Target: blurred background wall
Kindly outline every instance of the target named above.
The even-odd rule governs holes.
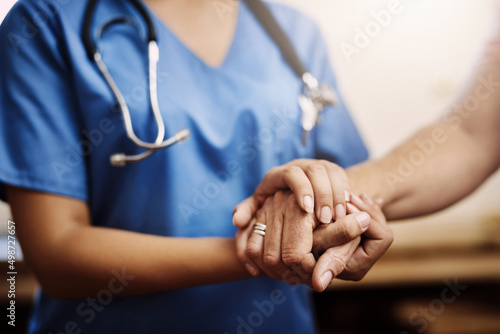
[[[416,130],[446,113],[473,69],[475,60],[492,22],[497,0],[276,0],[298,8],[316,20],[320,26],[327,42],[343,95],[374,157],[380,157]],[[498,302],[500,287],[500,224],[500,174],[497,173],[473,195],[442,213],[394,225],[395,241],[390,251],[361,283],[347,283],[334,281],[331,294],[316,296],[322,333],[472,333],[500,333],[500,314]],[[419,310],[431,307],[445,287],[445,280],[467,283],[468,290],[457,304],[446,305],[446,311],[435,313],[423,323]],[[9,215],[7,206],[2,203],[0,207],[0,226],[5,226]],[[0,21],[15,1],[1,0],[0,5]],[[377,18],[391,6],[395,6],[397,13],[382,19],[384,24],[377,24]],[[371,29],[371,35],[360,47],[359,32]]]

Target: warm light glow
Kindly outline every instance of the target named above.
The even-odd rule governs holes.
[[[12,6],[15,4],[16,0],[2,0],[2,2],[0,2],[0,22],[2,22],[5,17]]]

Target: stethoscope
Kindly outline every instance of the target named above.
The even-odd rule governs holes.
[[[98,0],[90,0],[85,10],[82,30],[83,34],[82,38],[88,57],[96,63],[99,70],[107,83],[119,106],[124,123],[127,136],[136,145],[144,149],[144,152],[133,155],[127,155],[123,153],[116,153],[110,156],[110,161],[113,166],[124,166],[128,163],[138,162],[147,158],[158,150],[166,148],[176,143],[186,140],[190,134],[189,129],[182,129],[169,138],[165,140],[165,128],[164,121],[159,108],[157,89],[157,66],[159,59],[159,51],[157,40],[156,30],[148,12],[140,0],[129,0],[138,11],[146,23],[147,29],[149,81],[149,94],[152,112],[158,129],[156,140],[152,143],[146,142],[137,137],[134,131],[129,109],[125,99],[109,71],[95,42],[91,32],[91,27]],[[319,84],[318,80],[306,70],[295,51],[289,39],[274,18],[267,6],[260,0],[245,0],[247,5],[276,44],[285,60],[302,81],[304,89],[299,97],[299,104],[302,110],[301,122],[303,130],[302,140],[305,145],[308,135],[318,122],[320,113],[325,107],[336,104],[336,95],[334,90],[326,84]],[[103,25],[98,31],[97,37],[101,38],[105,31],[115,24],[128,24],[136,26],[134,19],[124,17],[120,17],[112,20]]]

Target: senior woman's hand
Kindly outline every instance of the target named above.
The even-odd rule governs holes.
[[[276,195],[267,199],[264,205],[248,227],[238,232],[236,236],[236,241],[238,257],[252,275],[256,276],[263,272],[270,277],[282,280],[288,283],[308,283],[318,291],[323,291],[333,278],[342,273],[360,242],[359,236],[368,229],[370,222],[369,214],[357,211],[347,216],[338,220],[333,224],[326,225],[327,229],[317,228],[318,222],[313,214],[306,213],[298,205],[293,194],[288,191],[279,191]],[[319,255],[329,248],[319,259],[320,270],[316,269],[316,261],[313,252],[313,234],[319,241],[315,248]],[[257,223],[266,224],[265,236],[253,232]],[[258,231],[263,226],[257,226]]]
[[[313,273],[313,283],[316,277],[336,277],[340,279],[357,281],[361,280],[378,260],[387,250],[393,242],[393,232],[387,224],[387,222],[379,204],[374,202],[369,196],[363,194],[359,197],[353,194],[351,197],[351,203],[348,203],[348,212],[356,212],[360,211],[368,213],[371,219],[371,222],[367,230],[362,235],[361,242],[346,264],[342,273],[335,275],[339,270],[335,268],[336,260],[332,263],[330,259],[336,248],[329,248],[336,243],[335,231],[329,231],[330,225],[321,226],[314,231],[314,249],[316,253],[326,250],[319,259]]]
[[[288,164],[274,169],[268,173],[254,195],[246,200],[236,207],[233,219],[236,226],[244,228],[265,199],[281,189],[286,188],[295,189],[294,193],[297,205],[304,211],[304,207],[301,203],[304,194],[310,193],[310,189],[314,189],[313,183],[308,180],[304,180],[302,176],[308,174],[298,172],[297,168],[303,168],[316,169],[311,165],[318,164],[328,167],[328,178],[317,180],[315,184],[321,183],[326,184],[332,180],[339,179],[329,174],[341,173],[341,178],[345,177],[345,172],[335,164],[323,161],[309,160],[297,160]],[[362,246],[356,250],[355,255],[351,261],[347,262],[345,272],[337,277],[342,279],[355,280],[360,280],[387,249],[392,242],[393,238],[392,232],[388,226],[380,208],[381,203],[376,204],[364,194],[363,200],[353,195],[353,202],[365,207],[372,215],[375,222],[365,233]],[[352,227],[356,226],[350,218],[343,223],[339,218],[335,224],[320,226],[314,233],[315,252],[317,253],[332,247],[339,242],[339,236],[344,235],[343,242],[350,238],[354,239],[357,234]],[[310,243],[309,238],[302,239],[300,234],[292,234],[292,241],[288,243],[293,256],[287,255],[287,263],[296,267],[305,249],[309,249]],[[259,271],[246,254],[247,238],[237,238],[239,254],[239,258],[243,263],[247,263],[250,273],[257,275]],[[318,277],[323,277],[328,271],[327,258],[335,255],[333,251],[329,251],[316,270],[315,282],[319,282]],[[301,221],[293,218],[289,223],[284,224],[284,229],[299,230],[305,228],[294,226]],[[269,243],[281,244],[281,236],[273,237],[266,235],[267,239],[274,239],[267,242]],[[276,261],[274,256],[266,255],[267,260],[271,267]],[[307,270],[307,264],[312,263],[310,257],[302,263]],[[320,285],[316,283],[315,289],[320,291]],[[247,228],[245,233],[250,233],[253,228]],[[343,181],[344,188],[348,189],[348,185]],[[334,269],[331,274],[335,274],[338,270]]]

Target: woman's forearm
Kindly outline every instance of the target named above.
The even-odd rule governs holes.
[[[500,139],[500,25],[497,25],[482,54],[475,69],[462,93],[455,102],[451,111],[445,119],[423,129],[384,158],[351,169],[349,173],[355,188],[386,199],[385,212],[390,219],[404,218],[433,212],[446,207],[463,198],[474,190],[500,166],[500,151],[498,147]]]
[[[106,289],[116,283],[118,275],[125,280],[125,287],[120,290],[120,295],[135,295],[231,281],[250,277],[237,259],[234,239],[222,238],[180,238],[157,236],[92,225],[90,214],[87,204],[81,200],[15,187],[7,187],[7,193],[16,225],[16,233],[22,247],[25,260],[33,269],[45,292],[59,298],[74,298],[92,296],[102,289]]]
[[[475,140],[473,136],[447,122],[439,122],[422,130],[398,147],[384,158],[356,166],[347,171],[354,192],[365,192],[375,198],[382,198],[384,202],[384,210],[389,220],[400,219],[427,214],[440,210],[456,202],[466,196],[480,185],[497,167],[497,163],[492,153]]]
[[[101,289],[107,288],[111,280],[116,279],[117,275],[122,277],[127,286],[121,291],[121,295],[135,295],[177,289],[241,279],[249,277],[246,271],[238,261],[236,255],[234,239],[214,238],[173,238],[148,235],[106,228],[83,227],[66,234],[66,240],[41,252],[40,256],[44,256],[51,260],[43,267],[45,272],[40,276],[44,290],[50,294],[63,298],[83,297],[93,295]]]

